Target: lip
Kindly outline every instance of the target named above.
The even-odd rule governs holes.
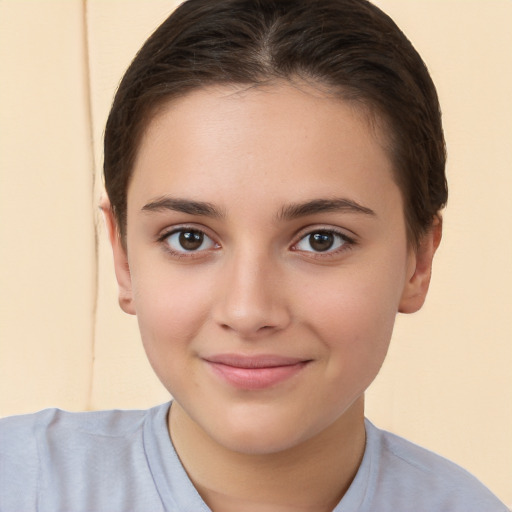
[[[275,355],[267,355],[247,356],[236,354],[220,354],[204,358],[204,360],[215,374],[231,385],[239,389],[254,390],[269,388],[289,379],[301,371],[311,360]]]

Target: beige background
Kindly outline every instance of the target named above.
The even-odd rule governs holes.
[[[147,407],[169,398],[152,373],[139,343],[136,320],[119,312],[110,253],[97,207],[101,186],[101,136],[111,98],[124,69],[142,42],[175,6],[173,0],[0,0],[0,416],[55,406],[72,410]],[[458,462],[475,474],[507,503],[512,504],[512,61],[512,1],[506,0],[382,0],[377,3],[395,18],[426,60],[440,92],[449,154],[450,203],[445,215],[445,236],[435,264],[431,294],[422,312],[398,319],[391,352],[381,374],[367,395],[368,414],[378,425],[405,436]]]

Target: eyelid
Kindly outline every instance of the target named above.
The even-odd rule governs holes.
[[[294,237],[297,241],[305,236],[305,235],[320,231],[332,232],[348,239],[355,241],[358,239],[358,235],[353,231],[349,228],[331,224],[313,223],[302,227],[295,232]]]
[[[339,254],[354,247],[358,243],[356,235],[349,230],[333,226],[319,225],[312,225],[301,229],[295,236],[290,248],[293,251],[304,253],[311,257],[327,257]],[[295,248],[302,240],[311,235],[319,232],[330,233],[341,238],[345,242],[339,249],[323,251],[306,251]],[[348,231],[353,234],[348,235],[347,232]]]
[[[161,231],[157,236],[156,241],[163,246],[163,249],[170,254],[181,258],[200,257],[206,255],[204,254],[221,247],[215,235],[211,234],[211,231],[203,226],[199,226],[192,223],[187,223],[167,227]],[[175,250],[165,241],[174,234],[187,231],[192,231],[201,233],[206,237],[210,239],[214,245],[214,247],[193,251],[187,251],[185,250],[181,251]]]

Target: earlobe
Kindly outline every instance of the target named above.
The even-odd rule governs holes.
[[[122,243],[117,224],[110,202],[107,196],[103,196],[100,202],[100,208],[102,211],[110,243],[112,247],[115,273],[118,284],[119,295],[118,296],[119,304],[122,310],[129,314],[135,315],[136,313],[133,302],[133,297],[130,272],[126,250]]]
[[[408,279],[405,285],[399,305],[399,312],[404,313],[413,313],[419,310],[422,306],[425,300],[429,287],[431,276],[432,263],[435,252],[440,244],[442,233],[442,218],[437,214],[430,229],[423,237],[418,247],[411,256],[412,260],[411,268]]]

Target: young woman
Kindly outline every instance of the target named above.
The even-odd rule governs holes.
[[[450,462],[373,426],[364,416],[364,392],[378,373],[387,351],[397,312],[413,313],[422,306],[429,286],[432,259],[441,237],[441,211],[447,199],[444,141],[436,92],[421,58],[389,17],[363,0],[188,0],[151,36],[126,72],[115,98],[105,132],[105,181],[108,197],[103,206],[113,249],[121,308],[138,318],[143,343],[154,370],[175,400],[148,411],[113,411],[72,414],[54,410],[6,420],[1,428],[6,440],[1,463],[7,474],[0,486],[0,510],[133,511],[373,511],[506,511],[505,507],[475,479]]]

